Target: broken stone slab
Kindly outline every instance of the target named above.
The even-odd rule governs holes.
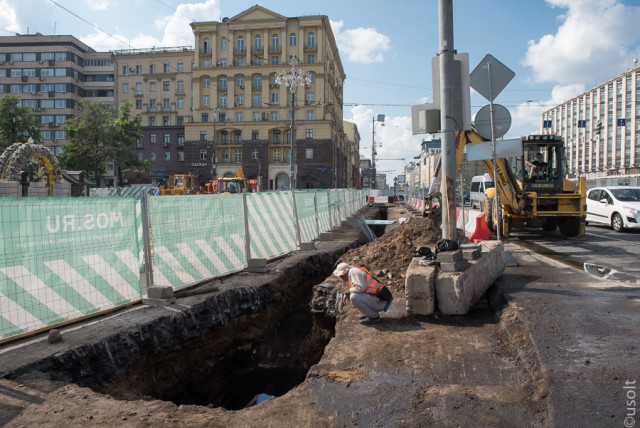
[[[440,272],[437,276],[435,282],[435,288],[438,310],[444,314],[453,315],[465,315],[473,305],[482,297],[497,278],[501,276],[505,268],[503,254],[504,246],[501,241],[484,241],[481,243],[483,256],[470,264],[469,268],[461,272]]]
[[[432,315],[435,311],[435,287],[436,265],[425,263],[425,259],[413,258],[405,274],[405,288],[406,308],[407,314],[420,315]]]
[[[468,260],[476,260],[482,256],[482,247],[477,244],[463,244],[460,248],[462,251],[464,258]]]
[[[458,261],[463,259],[463,254],[461,250],[454,250],[456,251],[451,251],[439,252],[437,255],[436,260],[441,263],[454,263]]]

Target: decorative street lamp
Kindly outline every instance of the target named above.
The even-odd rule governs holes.
[[[291,115],[290,132],[291,142],[290,165],[290,175],[291,181],[290,185],[292,192],[296,187],[297,174],[296,153],[295,120],[295,108],[296,94],[299,86],[309,87],[311,84],[311,74],[307,71],[302,70],[296,67],[299,62],[298,57],[294,56],[290,59],[291,71],[287,72],[283,71],[278,71],[275,75],[275,83],[279,85],[283,84],[290,91],[291,97],[290,106],[291,104]]]
[[[372,151],[371,164],[372,180],[370,186],[371,189],[375,189],[377,186],[377,180],[375,158],[376,154],[375,135],[375,128],[376,122],[380,122],[382,127],[384,126],[385,114],[378,114],[377,117],[372,117]]]
[[[212,146],[213,146],[211,162],[211,181],[216,180],[217,167],[216,162],[217,161],[216,156],[216,120],[217,108],[212,108],[213,124],[213,131]]]

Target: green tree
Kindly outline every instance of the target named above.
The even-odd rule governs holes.
[[[26,143],[30,137],[37,143],[41,142],[39,118],[33,114],[31,108],[22,106],[18,97],[11,95],[5,95],[0,100],[0,153],[9,146],[15,143]]]
[[[78,112],[75,117],[67,120],[64,129],[70,142],[63,146],[63,153],[58,157],[64,168],[84,171],[89,175],[95,177],[97,183],[101,183],[108,162],[113,162],[118,168],[144,167],[143,163],[138,160],[133,151],[135,140],[141,136],[141,119],[139,115],[132,119],[130,115],[131,104],[125,101],[120,105],[119,115],[113,107],[87,99],[82,99],[78,105]]]

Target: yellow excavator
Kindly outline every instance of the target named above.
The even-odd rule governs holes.
[[[220,177],[217,179],[207,183],[204,186],[204,193],[213,194],[229,194],[246,192],[249,193],[258,191],[257,186],[257,180],[253,179],[248,179],[246,178],[242,169],[237,169],[235,172],[235,176],[231,177]]]
[[[161,195],[189,195],[198,193],[198,190],[195,176],[191,174],[178,174],[174,175],[170,175],[166,181],[159,188]]]
[[[522,155],[511,159],[512,164],[505,158],[497,158],[495,178],[492,160],[481,160],[496,186],[488,190],[483,206],[489,228],[495,231],[500,220],[502,235],[507,238],[512,228],[520,226],[538,226],[547,231],[554,231],[557,227],[563,236],[584,238],[585,229],[586,209],[586,178],[580,177],[576,184],[565,178],[565,146],[562,137],[555,135],[529,135],[522,138]],[[456,135],[456,161],[457,169],[461,164],[466,145],[488,141],[474,131],[464,131]],[[532,167],[531,161],[540,154],[545,164],[544,170]],[[494,209],[496,191],[498,192],[499,210]]]

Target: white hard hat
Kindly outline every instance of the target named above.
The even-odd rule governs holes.
[[[351,267],[349,264],[343,262],[343,263],[338,264],[336,268],[333,273],[334,276],[341,276],[348,272]]]

